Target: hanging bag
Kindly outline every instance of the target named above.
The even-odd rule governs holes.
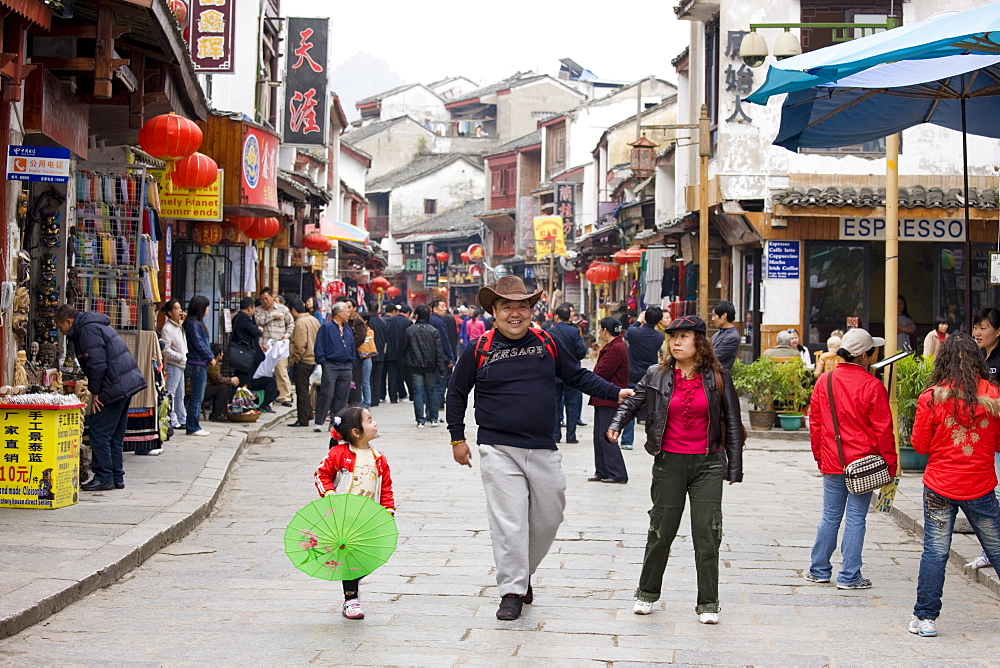
[[[255,359],[255,352],[250,346],[238,341],[231,341],[229,345],[227,355],[230,366],[239,371],[247,373],[252,371],[256,368]]]
[[[890,483],[891,479],[888,466],[883,457],[877,454],[872,454],[854,461],[848,465],[845,460],[833,392],[833,371],[827,374],[827,387],[836,444],[841,466],[844,470],[846,487],[851,494],[860,495],[867,494]]]

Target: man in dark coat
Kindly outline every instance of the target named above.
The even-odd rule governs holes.
[[[102,491],[124,488],[123,445],[127,424],[129,403],[133,395],[146,388],[147,383],[128,347],[111,326],[108,316],[95,312],[80,312],[71,305],[63,305],[58,309],[55,319],[59,331],[73,343],[79,363],[88,380],[88,387],[92,394],[91,414],[86,418],[93,457],[91,468],[94,474],[93,480],[80,486],[82,491]]]
[[[409,373],[417,427],[432,426],[440,425],[438,400],[434,384],[444,375],[448,361],[443,345],[441,333],[429,322],[430,310],[426,305],[417,305],[414,310],[417,319],[415,323],[404,331],[398,352],[399,357]]]
[[[390,304],[386,307],[387,333],[387,345],[385,362],[387,371],[387,379],[388,383],[387,392],[390,403],[396,403],[407,396],[404,380],[405,371],[398,351],[402,339],[403,333],[412,323],[407,316],[399,313],[395,305]]]
[[[582,402],[583,395],[581,391],[565,384],[558,377],[556,381],[557,425],[554,438],[557,443],[561,441],[561,424],[565,424],[566,430],[566,444],[572,444],[578,443],[576,432],[577,426],[581,424]],[[578,363],[586,354],[586,347],[578,327],[570,323],[570,310],[562,305],[554,311],[554,322],[548,331],[561,343],[566,350]],[[562,419],[565,410],[565,421]]]
[[[661,308],[654,306],[650,306],[640,315],[636,322],[626,330],[624,337],[629,349],[630,366],[629,381],[629,388],[634,388],[643,377],[650,366],[659,363],[660,350],[665,340],[664,334],[657,327],[663,317],[663,312]],[[623,449],[631,450],[633,446],[635,421],[631,421],[623,428],[619,444]],[[644,412],[639,415],[644,419]]]
[[[374,339],[376,347],[376,354],[372,359],[372,367],[370,376],[371,390],[371,406],[376,408],[385,397],[385,363],[387,343],[388,323],[376,312],[372,313],[368,323],[374,334]]]
[[[232,323],[233,331],[229,342],[251,348],[254,352],[253,370],[245,370],[233,369],[241,385],[245,386],[252,391],[263,391],[264,395],[259,407],[261,412],[273,413],[272,402],[278,397],[279,390],[274,375],[257,378],[253,377],[256,370],[265,357],[265,350],[261,347],[263,332],[257,325],[255,321],[255,313],[256,307],[253,299],[249,297],[243,297],[240,303],[240,309],[233,318]]]

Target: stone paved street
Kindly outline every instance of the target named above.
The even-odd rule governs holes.
[[[177,664],[520,665],[646,664],[713,665],[997,665],[1000,648],[1000,604],[990,591],[949,566],[939,638],[921,639],[906,632],[915,591],[920,544],[886,515],[870,515],[863,572],[876,583],[870,591],[840,592],[830,585],[807,584],[802,577],[819,512],[820,483],[805,442],[751,440],[745,459],[746,483],[725,488],[721,625],[700,626],[694,613],[694,571],[689,529],[683,524],[666,577],[664,596],[647,618],[632,614],[631,605],[645,538],[650,458],[640,449],[626,453],[631,480],[627,486],[587,483],[593,465],[588,426],[580,429],[581,444],[562,448],[569,485],[566,519],[551,552],[534,579],[536,601],[516,623],[500,623],[494,617],[497,602],[489,538],[477,460],[472,471],[452,463],[445,429],[415,429],[410,402],[374,409],[383,436],[375,443],[390,457],[398,506],[399,548],[387,565],[361,582],[361,597],[368,618],[352,622],[340,616],[341,585],[313,579],[294,569],[283,552],[282,530],[297,509],[315,497],[310,476],[326,451],[326,439],[307,430],[278,427],[244,451],[212,516],[185,538],[163,550],[124,578],[0,644],[0,663],[7,665]]]

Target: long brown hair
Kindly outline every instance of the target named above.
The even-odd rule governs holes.
[[[945,386],[951,388],[954,401],[953,416],[957,422],[967,425],[974,417],[978,400],[978,384],[981,379],[992,381],[989,371],[985,363],[983,352],[971,336],[961,333],[956,333],[945,340],[935,360],[934,368],[929,382],[931,386]]]
[[[711,343],[706,334],[698,331],[694,331],[695,341],[695,355],[694,359],[695,367],[699,373],[707,373],[722,372],[722,367],[715,356]],[[666,353],[661,363],[664,367],[671,368],[675,367],[675,361],[669,351],[669,346],[670,334],[667,334],[666,343]]]

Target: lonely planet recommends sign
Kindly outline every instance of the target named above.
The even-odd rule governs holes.
[[[898,221],[898,241],[955,242],[966,241],[965,221],[956,219],[918,218],[906,218],[900,217]],[[874,217],[840,217],[839,239],[853,241],[885,241],[885,218]]]

